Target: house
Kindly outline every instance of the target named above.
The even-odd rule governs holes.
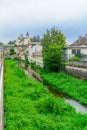
[[[32,55],[32,61],[37,65],[38,65],[43,68],[43,63],[42,52],[34,52]]]
[[[28,59],[30,63],[36,63],[36,64],[41,66],[42,67],[43,67],[43,63],[42,52],[42,47],[41,42],[31,42],[29,45]]]
[[[82,61],[87,61],[87,33],[84,37],[80,36],[79,37],[76,41],[68,46],[67,49],[64,50],[64,58],[67,59],[68,59],[73,56],[80,56]]]

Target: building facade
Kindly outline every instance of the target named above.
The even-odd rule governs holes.
[[[69,59],[71,57],[76,56],[80,56],[82,61],[87,61],[87,33],[84,37],[80,36],[79,37],[76,41],[67,47],[64,51],[64,53],[65,59]]]
[[[41,42],[31,42],[29,45],[28,59],[30,63],[35,63],[35,64],[40,66],[43,67],[43,63],[42,52],[42,47]]]

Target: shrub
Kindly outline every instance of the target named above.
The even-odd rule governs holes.
[[[70,57],[69,60],[70,61],[79,61],[80,59],[80,57],[78,57],[72,56],[74,57]]]

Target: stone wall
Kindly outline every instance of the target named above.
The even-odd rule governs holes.
[[[66,73],[67,73],[75,77],[85,80],[87,80],[87,69],[75,67],[70,66],[66,66]]]
[[[69,61],[69,65],[75,67],[83,68],[87,68],[87,61]]]

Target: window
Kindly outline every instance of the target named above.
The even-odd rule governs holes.
[[[72,54],[76,54],[76,50],[74,48],[72,51]]]
[[[80,54],[80,50],[77,50],[77,54]]]

